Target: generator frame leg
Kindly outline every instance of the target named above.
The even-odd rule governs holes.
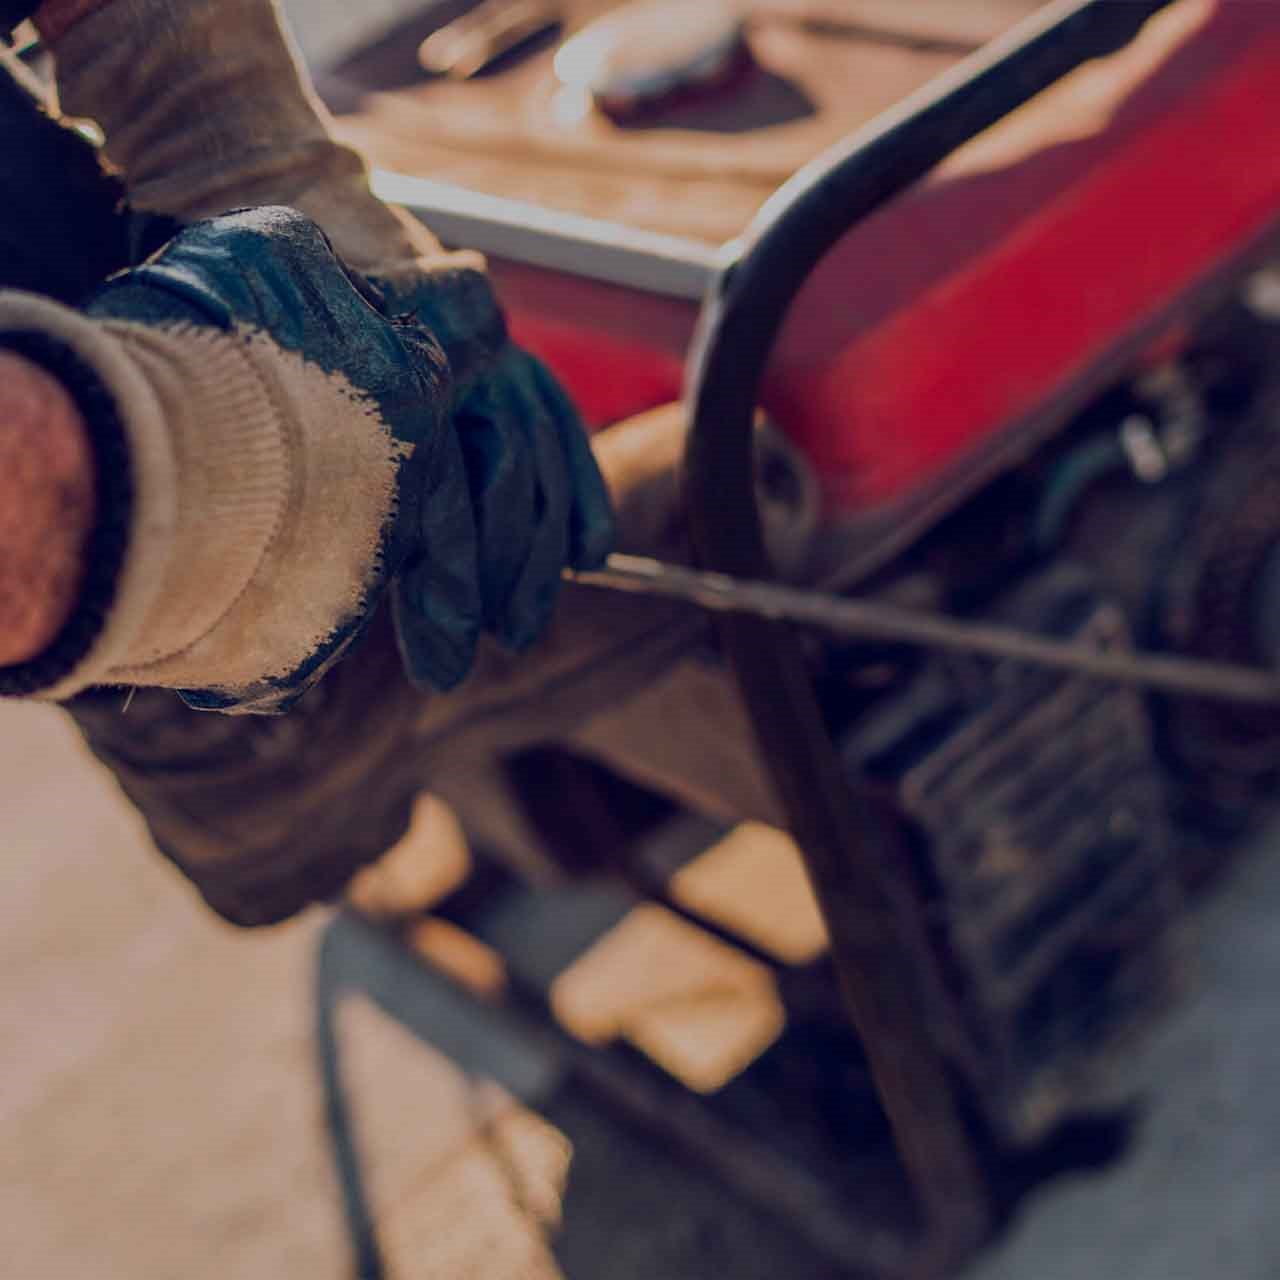
[[[684,462],[693,537],[702,567],[752,580],[770,577],[756,500],[751,428],[764,370],[790,304],[819,261],[851,228],[928,174],[952,152],[1085,62],[1123,48],[1169,0],[1062,0],[979,53],[802,171],[766,204],[703,309],[688,390],[693,425]],[[747,616],[723,615],[720,632],[767,764],[801,850],[826,921],[847,1007],[858,1033],[926,1223],[925,1237],[909,1269],[913,1277],[941,1277],[983,1240],[991,1227],[989,1197],[971,1134],[961,1114],[944,1051],[948,1028],[940,1025],[917,897],[867,794],[846,776],[830,738],[797,635],[785,625]]]

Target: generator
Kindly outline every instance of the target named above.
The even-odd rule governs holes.
[[[772,582],[760,494],[808,503],[816,530],[801,578],[816,601],[858,603],[868,624],[840,634],[756,606],[721,611],[715,660],[729,666],[779,797],[808,899],[765,885],[765,906],[791,926],[812,906],[814,933],[765,938],[728,877],[711,896],[691,870],[712,851],[745,874],[779,833],[755,832],[746,854],[732,831],[562,750],[528,750],[492,762],[559,883],[533,885],[482,849],[419,916],[380,923],[347,909],[326,929],[318,957],[318,1050],[359,1275],[383,1274],[342,1087],[334,1008],[352,988],[534,1105],[572,1081],[704,1165],[742,1197],[799,1230],[842,1274],[947,1277],[990,1237],[1025,1190],[1063,1159],[1062,1135],[1123,1105],[1123,1056],[1186,989],[1190,908],[1273,801],[1280,749],[1280,9],[1250,0],[766,0],[750,5],[439,0],[389,17],[341,52],[299,29],[339,131],[373,158],[378,193],[413,210],[446,244],[484,251],[517,339],[548,361],[596,430],[679,401],[690,424],[684,472],[687,517],[699,564],[722,588]],[[616,1033],[574,963],[638,919],[654,925],[651,955],[680,955],[759,997],[725,1060],[711,1061],[686,1024]],[[792,465],[771,470],[760,439],[777,440]]]
[[[631,901],[655,901],[774,969],[789,1021],[782,1046],[703,1098],[620,1050],[591,1049],[557,1023],[545,972],[567,920],[596,939],[623,914],[583,889],[569,890],[539,945],[548,900],[492,865],[433,911],[505,955],[517,1016],[568,1053],[576,1076],[713,1168],[743,1194],[804,1227],[848,1272],[946,1276],[988,1236],[1057,1132],[1115,1103],[1113,1065],[1185,987],[1188,907],[1271,800],[1280,763],[1280,703],[1267,691],[1280,641],[1280,15],[1240,0],[973,0],[906,6],[850,2],[750,5],[691,25],[663,5],[518,5],[520,21],[487,26],[501,6],[428,6],[320,70],[341,131],[375,159],[379,193],[411,208],[447,242],[486,251],[519,338],[556,368],[594,428],[681,399],[693,425],[685,461],[688,518],[702,567],[742,580],[768,581],[753,427],[762,414],[802,461],[821,525],[808,578],[826,592],[1103,655],[1130,678],[1113,680],[889,636],[833,637],[744,611],[721,615],[720,638],[784,805],[826,928],[823,955],[788,963],[670,890],[682,867],[723,834],[585,763],[544,751],[506,762],[552,855],[578,872],[603,845]],[[321,970],[335,975],[350,948],[386,946],[351,916],[334,926]],[[1153,687],[1152,671],[1172,659],[1189,683]],[[1214,687],[1213,674],[1255,678],[1251,694]]]

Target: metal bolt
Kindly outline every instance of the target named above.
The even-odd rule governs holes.
[[[1262,269],[1251,276],[1245,284],[1243,296],[1247,306],[1258,318],[1270,323],[1280,323],[1280,264]]]
[[[1134,474],[1141,482],[1148,484],[1158,484],[1166,478],[1169,468],[1169,460],[1150,418],[1141,414],[1133,414],[1124,419],[1120,427],[1120,439]]]

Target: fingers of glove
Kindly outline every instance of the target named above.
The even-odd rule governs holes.
[[[507,344],[506,322],[486,272],[478,268],[473,254],[458,255],[454,266],[439,266],[408,281],[376,280],[389,315],[412,315],[434,335],[447,352],[456,386],[470,387],[484,379]]]
[[[497,630],[499,641],[516,652],[529,648],[548,624],[561,583],[561,571],[568,563],[572,494],[570,479],[556,426],[540,405],[525,401],[521,406],[521,421],[528,433],[537,486],[537,501],[527,543],[527,556],[505,602]]]
[[[568,563],[577,569],[586,570],[600,567],[613,548],[615,540],[615,519],[608,491],[600,471],[579,414],[562,387],[542,362],[531,356],[526,356],[531,366],[531,373],[558,432],[572,496],[569,518]]]
[[[412,461],[402,482],[401,504],[389,555],[396,572],[392,598],[397,635],[406,670],[413,682],[447,690],[462,681],[472,665],[483,617],[478,571],[478,549],[474,516],[460,447],[452,432],[444,432],[433,441],[430,450]]]
[[[530,552],[538,507],[537,477],[522,416],[501,388],[485,385],[474,390],[455,417],[455,428],[466,466],[478,542],[480,587],[486,628],[495,630]]]
[[[458,571],[457,566],[424,554],[406,565],[392,586],[393,616],[398,644],[406,673],[415,685],[446,691],[459,685],[473,666],[481,625],[473,579]]]
[[[417,323],[402,318],[392,322],[392,331],[408,358],[411,368],[411,377],[397,376],[393,371],[390,385],[382,390],[381,403],[389,425],[401,440],[429,440],[448,433],[447,413],[453,386],[447,357],[430,332]]]

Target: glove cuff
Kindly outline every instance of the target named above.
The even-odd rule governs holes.
[[[400,467],[414,446],[395,439],[377,404],[337,372],[327,371],[255,329],[153,328],[116,319],[103,324],[148,371],[173,420],[183,422],[177,434],[181,502],[171,571],[144,644],[135,642],[113,681],[199,691],[200,706],[269,711],[278,707],[282,692],[295,693],[341,654],[338,642],[367,611],[370,591],[385,572],[385,538],[396,504]]]
[[[111,323],[100,324],[38,296],[0,295],[0,342],[16,332],[18,345],[62,354],[42,361],[78,395],[93,439],[116,451],[103,500],[104,546],[90,546],[89,580],[69,629],[80,638],[74,652],[58,643],[25,676],[25,691],[61,699],[94,684],[125,682],[131,669],[186,647],[217,623],[253,574],[280,523],[289,486],[284,433],[243,355],[230,340],[200,350],[198,360],[175,360],[167,346],[182,339]]]
[[[247,702],[250,693],[264,698],[330,649],[327,643],[366,607],[368,591],[381,572],[385,531],[394,507],[399,469],[411,447],[394,439],[377,406],[344,379],[279,346],[258,330],[150,326],[118,319],[94,320],[36,296],[0,294],[0,343],[9,331],[38,332],[69,350],[94,378],[120,426],[127,456],[131,497],[123,535],[124,550],[107,606],[94,604],[102,619],[86,647],[38,686],[29,679],[24,691],[59,700],[96,684],[128,684],[202,690],[212,697]]]

